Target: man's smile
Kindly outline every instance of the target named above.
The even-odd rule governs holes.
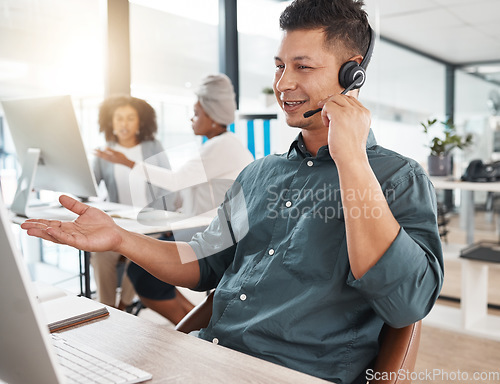
[[[302,107],[307,101],[308,100],[282,100],[283,106],[283,110],[287,113],[291,113],[296,111]]]

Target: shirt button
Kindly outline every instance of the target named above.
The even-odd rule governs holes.
[[[243,301],[245,301],[247,298],[246,294],[241,294],[240,296],[240,300]]]
[[[270,249],[268,252],[268,254],[272,256],[275,252],[274,249]]]
[[[217,345],[219,342],[218,338],[213,338],[212,342],[214,342],[212,343]]]
[[[285,204],[286,207],[288,208],[292,206],[292,202],[291,201],[287,201]]]
[[[309,160],[307,163],[308,166],[311,167],[314,165],[313,161]]]

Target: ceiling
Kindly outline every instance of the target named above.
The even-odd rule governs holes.
[[[469,72],[476,73],[484,78],[500,84],[500,0],[363,0],[373,28],[384,39],[417,51],[443,62],[463,67]]]
[[[475,72],[490,80],[500,83],[500,0],[365,0],[371,23],[375,30],[384,38],[424,53],[432,57],[447,63],[464,67],[470,72]],[[484,64],[479,67],[475,64]]]

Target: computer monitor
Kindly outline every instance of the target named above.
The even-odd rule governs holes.
[[[70,96],[65,95],[28,99],[2,100],[2,104],[5,116],[16,150],[19,161],[22,165],[22,172],[18,182],[17,190],[11,207],[12,211],[19,215],[26,216],[32,189],[68,193],[83,198],[97,196],[97,184],[86,153]]]
[[[0,195],[0,241],[2,245],[2,253],[0,259],[0,278],[4,287],[0,290],[0,304],[2,308],[0,312],[0,382],[17,383],[58,383],[62,381],[62,375],[56,369],[57,360],[55,354],[51,349],[49,333],[43,313],[36,299],[26,267],[14,239],[8,214]]]

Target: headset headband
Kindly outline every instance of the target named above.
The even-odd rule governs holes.
[[[361,63],[360,64],[361,67],[366,70],[367,67],[370,61],[372,56],[375,43],[375,33],[371,27],[370,25],[369,27],[370,39],[368,48],[367,49],[366,53],[363,58]]]

